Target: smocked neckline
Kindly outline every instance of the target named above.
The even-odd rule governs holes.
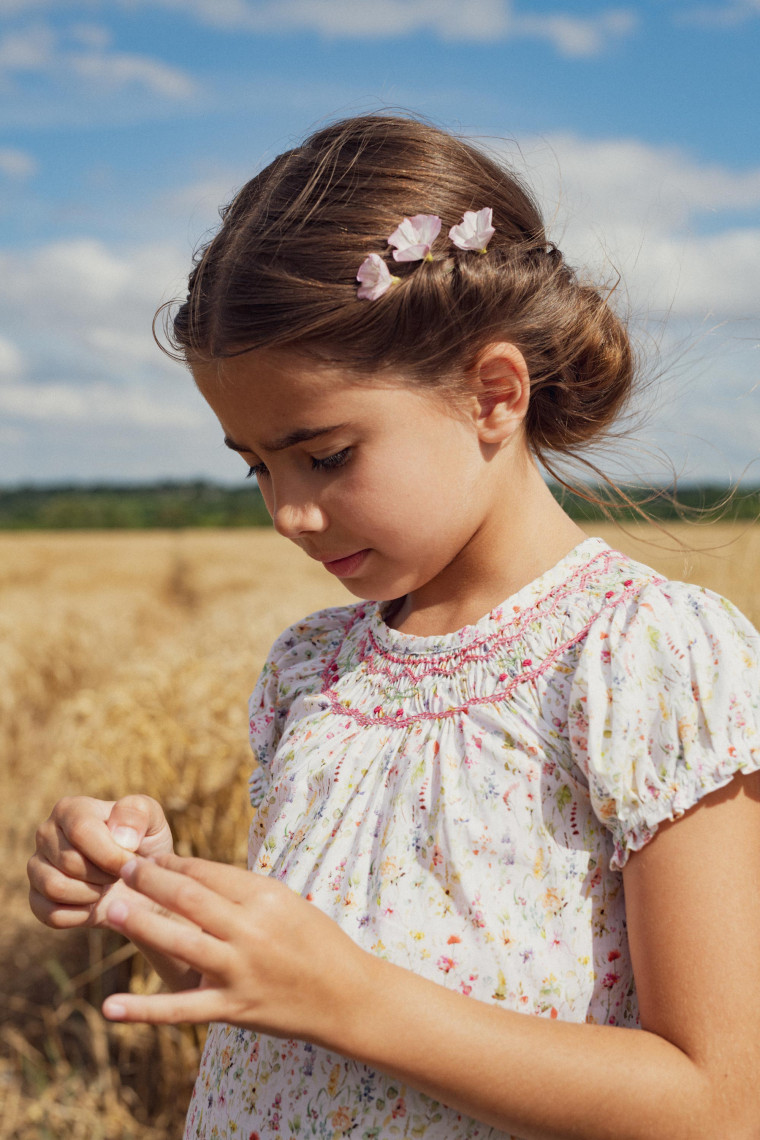
[[[407,655],[433,655],[462,649],[484,640],[519,620],[527,610],[540,606],[541,601],[576,572],[611,548],[602,538],[588,537],[580,542],[553,566],[500,603],[475,623],[446,634],[422,636],[405,633],[387,625],[383,616],[390,606],[387,602],[370,603],[371,609],[367,609],[370,631],[378,645],[387,651]]]

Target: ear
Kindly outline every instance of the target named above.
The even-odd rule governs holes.
[[[470,373],[475,396],[478,435],[483,443],[495,444],[509,439],[521,426],[527,411],[530,392],[530,378],[525,360],[521,352],[512,343],[500,342],[489,346],[480,353]]]

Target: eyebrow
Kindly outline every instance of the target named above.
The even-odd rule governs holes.
[[[339,430],[348,426],[344,423],[324,427],[296,429],[286,435],[263,446],[263,450],[275,452],[283,450],[302,442],[308,441]],[[225,434],[224,441],[225,446],[235,451],[242,452],[253,451],[257,450],[236,442]]]

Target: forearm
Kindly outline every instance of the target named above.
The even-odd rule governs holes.
[[[342,1050],[354,1059],[392,1075],[453,1108],[526,1140],[648,1140],[663,1136],[671,1140],[713,1140],[718,1137],[751,1135],[732,1128],[706,1074],[680,1049],[654,1034],[615,1027],[563,1023],[513,1012],[467,998],[375,958],[368,967],[368,987],[356,1003],[350,1025],[339,1030]]]

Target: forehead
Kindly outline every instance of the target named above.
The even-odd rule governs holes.
[[[425,399],[419,389],[412,389],[406,378],[388,373],[364,379],[343,368],[279,350],[260,349],[229,358],[192,365],[191,370],[198,388],[217,416],[227,436],[245,443],[279,439],[297,430],[306,431],[327,425],[370,420],[404,412],[399,406]]]
[[[359,383],[344,370],[326,367],[303,357],[270,350],[255,350],[241,355],[192,365],[191,370],[198,388],[214,410],[225,408],[236,415],[283,416],[318,405],[328,404],[345,397]]]

